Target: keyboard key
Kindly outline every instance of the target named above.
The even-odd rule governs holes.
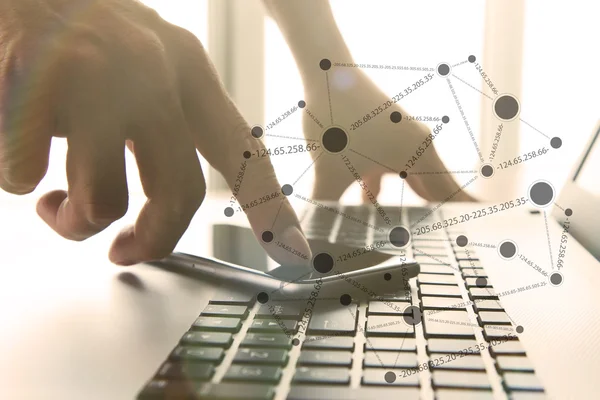
[[[158,378],[169,379],[203,380],[206,381],[211,379],[214,373],[215,367],[210,364],[188,363],[177,363],[167,362],[159,369]]]
[[[477,258],[472,257],[469,261],[469,259],[464,260],[459,260],[458,263],[460,269],[466,268],[481,269],[483,268],[480,262]]]
[[[430,363],[431,368],[436,370],[440,369],[445,370],[485,370],[483,360],[479,354],[475,355],[453,354],[433,354]]]
[[[496,300],[480,300],[475,302],[474,303],[474,308],[476,312],[487,311],[502,311],[504,310],[501,304]]]
[[[362,385],[399,386],[410,386],[419,387],[419,375],[417,374],[407,375],[409,374],[400,369],[367,368],[363,370]],[[388,383],[385,379],[385,373],[392,372],[396,374],[396,378],[394,382]]]
[[[198,389],[197,394],[201,399],[222,400],[240,399],[241,400],[271,400],[274,396],[275,392],[275,388],[271,386],[259,384],[226,383],[220,383],[218,384],[204,384]]]
[[[383,300],[393,302],[397,301],[400,302],[411,302],[411,296],[410,291],[405,291],[403,290],[399,292],[394,294],[382,294],[381,296],[381,300]]]
[[[412,303],[406,302],[392,302],[393,307],[391,307],[384,302],[376,301],[370,301],[368,307],[367,315],[401,315],[405,314],[406,310]]]
[[[307,365],[322,365],[345,366],[350,367],[352,364],[352,353],[347,351],[317,351],[303,350],[300,354],[298,361],[298,364]]]
[[[308,334],[325,334],[340,333],[350,335],[356,334],[356,318],[358,314],[357,309],[357,304],[353,303],[347,306],[341,306],[339,301],[322,300],[318,302],[315,306],[312,317],[308,326]]]
[[[318,386],[298,385],[300,386],[292,386],[286,400],[376,400],[391,399],[414,400],[419,400],[420,396],[420,389],[411,387],[395,387],[391,388],[379,387],[370,387],[356,388],[324,386]]]
[[[516,333],[513,328],[509,326],[493,325],[484,325],[483,328],[484,337],[485,337],[487,341],[504,339],[513,340],[517,340]]]
[[[471,299],[498,299],[494,290],[493,289],[483,288],[470,288],[469,291]]]
[[[246,317],[248,314],[248,308],[245,306],[230,305],[209,304],[205,308],[200,315],[205,316],[231,317],[247,318]]]
[[[416,340],[413,338],[397,338],[377,337],[373,337],[368,340],[364,345],[364,351],[373,350],[378,351],[382,350],[397,351],[416,352]]]
[[[457,278],[453,275],[438,275],[434,274],[420,273],[418,276],[418,282],[421,284],[430,284],[447,285],[445,284],[456,285],[457,283]]]
[[[183,344],[199,346],[212,346],[229,348],[233,342],[232,333],[210,332],[190,331],[185,333],[181,340]]]
[[[257,312],[256,316],[264,318],[274,318],[274,314],[275,315],[282,319],[289,319],[298,320],[303,316],[304,310],[303,303],[295,301],[283,302],[278,302],[274,301],[274,302],[260,306],[259,310]],[[269,306],[273,306],[273,311],[270,310]]]
[[[449,265],[451,260],[448,256],[436,256],[432,255],[427,252],[420,252],[416,251],[413,257],[416,261],[420,263],[421,262],[433,264]]]
[[[414,337],[415,331],[413,325],[408,325],[403,316],[369,316],[366,322],[366,336],[373,336]]]
[[[503,374],[504,382],[505,387],[510,391],[544,391],[543,387],[541,383],[535,374],[529,373],[522,373],[508,372]]]
[[[432,247],[427,248],[419,245],[413,246],[415,254],[422,255],[426,257],[447,258],[449,254],[447,248],[443,247],[436,247],[432,248]],[[433,262],[436,263],[435,259]]]
[[[510,396],[510,400],[544,400],[548,399],[548,398],[545,393],[541,392],[512,392]]]
[[[230,292],[217,292],[209,302],[211,304],[223,304],[232,305],[249,306],[253,304],[255,299],[253,294],[246,293]]]
[[[234,364],[228,369],[223,379],[225,380],[240,381],[265,382],[277,384],[280,380],[282,373],[281,368],[275,366],[253,365],[240,365]]]
[[[424,314],[424,329],[426,338],[439,337],[451,337],[474,338],[474,328],[471,324],[469,317],[466,311],[454,310],[449,310],[434,315]]]
[[[247,333],[241,343],[240,347],[250,347],[281,348],[285,348],[289,349],[292,345],[292,339],[283,334],[255,333]]]
[[[282,325],[283,324],[286,330],[291,333],[296,333],[298,322],[291,320],[284,320],[276,321],[272,319],[254,319],[249,328],[249,332],[266,332],[270,333],[275,332],[280,332],[284,329],[279,325],[279,321]]]
[[[475,278],[480,277],[488,277],[486,272],[484,270],[480,269],[467,268],[463,268],[462,270],[461,268],[461,273],[464,278],[473,277]]]
[[[430,251],[436,250],[437,251],[441,250],[446,251],[447,248],[443,242],[434,242],[420,241],[417,245],[413,245],[413,248],[417,250],[417,251],[420,250],[426,253]]]
[[[467,388],[491,390],[491,386],[488,378],[486,372],[455,371],[435,370],[432,371],[433,379],[433,388],[458,388],[462,389]]]
[[[363,363],[363,367],[386,368],[417,368],[417,357],[416,353],[409,352],[385,351],[366,351]]]
[[[433,285],[423,284],[419,286],[419,288],[422,296],[433,296],[450,297],[454,297],[461,298],[462,297],[460,289],[457,285]]]
[[[420,273],[435,274],[448,275],[452,275],[454,274],[454,270],[448,266],[444,265],[437,264],[437,265],[421,263],[420,266]]]
[[[271,349],[259,348],[255,349],[251,348],[240,348],[236,354],[233,361],[235,363],[267,364],[283,366],[287,363],[288,355],[286,350],[276,349]]]
[[[436,339],[435,338],[427,340],[428,353],[457,353],[461,352],[468,353],[468,348],[472,348],[475,353],[478,353],[478,349],[474,346],[478,343],[474,340],[464,339]]]
[[[490,352],[492,356],[505,355],[525,355],[526,353],[523,347],[519,341],[515,340],[498,344],[494,346],[490,346]]]
[[[354,351],[354,337],[332,336],[307,336],[303,343],[302,349],[326,349],[345,350]]]
[[[527,357],[519,356],[496,356],[497,367],[499,371],[510,372],[534,372],[533,366]]]
[[[237,318],[204,317],[202,316],[197,318],[192,327],[194,329],[199,330],[214,331],[229,332],[234,333],[239,331],[241,327],[241,320]]]
[[[193,381],[179,380],[175,381],[171,380],[155,379],[150,381],[139,394],[137,398],[139,400],[152,400],[175,399],[194,399],[198,383]]]
[[[435,392],[436,400],[494,400],[493,391],[483,391],[479,390],[475,391],[471,390],[449,389],[443,389]]]
[[[298,367],[294,375],[293,380],[294,383],[312,383],[335,384],[345,385],[349,384],[350,379],[349,368],[313,367]]]
[[[471,277],[465,279],[465,283],[468,289],[469,288],[475,287],[488,288],[493,288],[491,284],[487,279],[484,281],[479,281],[478,278]],[[481,286],[483,282],[486,285]]]
[[[478,313],[478,319],[481,325],[488,324],[506,325],[510,325],[511,321],[509,317],[505,312],[501,311],[483,311]]]
[[[455,307],[465,302],[460,299],[444,297],[423,296],[421,297],[423,307],[425,310],[432,309],[465,309],[464,304],[459,307]],[[438,313],[442,315],[444,313]]]
[[[198,347],[178,346],[171,355],[171,359],[180,361],[183,360],[193,362],[207,362],[218,363],[223,359],[224,351],[222,348],[205,347]]]

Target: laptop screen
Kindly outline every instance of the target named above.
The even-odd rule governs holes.
[[[600,128],[592,139],[592,143],[579,168],[574,178],[578,186],[590,193],[596,196],[600,196],[600,182],[599,178],[600,168]]]

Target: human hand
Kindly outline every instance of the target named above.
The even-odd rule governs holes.
[[[46,173],[52,136],[65,137],[68,143],[67,162],[68,191],[58,190],[45,194],[38,202],[37,213],[57,233],[71,240],[83,240],[101,231],[126,213],[128,201],[124,151],[126,140],[134,153],[147,200],[134,226],[123,230],[114,241],[109,254],[112,262],[122,265],[163,258],[173,250],[204,198],[206,187],[196,149],[221,173],[233,189],[246,150],[255,151],[264,147],[263,142],[251,139],[250,128],[226,93],[202,45],[192,34],[161,19],[157,13],[137,2],[129,0],[88,1],[84,0],[9,0],[0,3],[0,187],[10,193],[25,194],[33,191]],[[272,228],[281,241],[310,257],[310,251],[295,213],[284,197],[280,207],[255,207],[246,212],[255,235]],[[245,177],[246,185],[237,197],[242,204],[281,190],[269,159],[256,161]],[[304,261],[282,248],[271,246],[268,251],[279,263],[297,263]],[[277,225],[272,226],[278,212]]]

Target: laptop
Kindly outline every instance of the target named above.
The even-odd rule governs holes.
[[[385,213],[411,235],[402,244],[394,243],[398,233],[384,223],[373,205],[351,206],[314,201],[297,193],[296,198],[307,204],[300,218],[314,254],[329,253],[339,264],[352,259],[360,264],[365,247],[394,261],[414,259],[420,264],[420,274],[394,292],[359,299],[339,293],[332,297],[286,298],[273,291],[267,293],[220,285],[218,291],[201,302],[188,306],[196,310],[192,319],[139,388],[137,399],[290,399],[294,400],[391,399],[576,399],[597,397],[597,360],[600,355],[600,240],[600,217],[595,208],[600,205],[600,189],[597,174],[600,169],[600,122],[595,128],[560,195],[544,180],[535,181],[518,197],[493,204],[448,202],[417,207],[384,205]],[[225,237],[239,249],[242,241],[259,249],[248,230],[226,225],[215,225],[217,257],[267,272],[264,261],[230,250],[218,251]],[[364,292],[377,292],[377,287],[368,287]]]

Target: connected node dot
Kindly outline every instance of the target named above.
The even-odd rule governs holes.
[[[390,371],[389,371],[385,373],[384,377],[386,382],[389,383],[394,383],[396,379],[396,375],[394,372]]]
[[[266,304],[269,300],[269,295],[265,292],[260,292],[257,296],[257,301],[261,304]]]
[[[348,294],[343,294],[340,298],[340,302],[342,305],[347,306],[351,304],[352,300],[351,296]]]
[[[422,314],[420,309],[416,306],[409,306],[404,310],[403,317],[407,324],[412,325],[416,325],[422,322]]]
[[[396,111],[395,111],[390,114],[390,119],[393,123],[397,123],[401,122],[402,118],[402,114],[400,112]]]
[[[562,145],[562,140],[558,137],[553,137],[550,142],[552,148],[557,149],[561,147]]]
[[[325,71],[329,70],[331,67],[331,61],[328,59],[322,59],[319,64],[320,68]]]
[[[550,281],[552,285],[556,286],[560,285],[563,281],[563,277],[559,272],[555,272],[550,275]]]
[[[269,243],[273,241],[274,237],[274,233],[272,231],[266,230],[268,231],[264,231],[261,236],[263,241],[267,243]]]
[[[529,197],[532,203],[538,207],[542,207],[546,206],[551,203],[554,198],[554,190],[550,183],[546,181],[538,181],[532,185],[529,189]]]
[[[331,153],[340,153],[347,147],[348,143],[348,136],[346,132],[342,129],[338,127],[331,127],[326,130],[321,138],[323,147]]]
[[[489,164],[486,164],[482,166],[480,171],[482,176],[485,178],[489,178],[494,175],[494,170],[493,166]]]
[[[487,279],[484,277],[478,277],[476,280],[476,286],[479,288],[485,288],[487,285]]]
[[[517,252],[517,248],[515,243],[514,242],[509,240],[504,240],[506,241],[501,242],[498,248],[499,253],[502,258],[509,260],[515,257]]]
[[[292,343],[294,346],[298,346],[300,344],[300,340],[298,338],[294,338],[292,341]]]
[[[468,238],[464,235],[460,235],[456,238],[456,242],[459,247],[465,247],[468,243]]]
[[[449,65],[445,63],[438,64],[437,71],[440,76],[447,76],[450,72],[450,67]]]
[[[569,217],[569,215],[570,217],[573,213],[572,209],[568,208],[565,211],[565,215]]]
[[[450,119],[448,116],[443,116],[442,118],[442,122],[446,124],[447,123],[451,120]]]
[[[282,193],[286,196],[288,196],[292,194],[293,192],[293,187],[289,184],[284,184],[282,187]]]
[[[225,216],[229,217],[233,216],[234,212],[234,209],[231,207],[226,207],[224,211]]]
[[[520,325],[516,327],[516,332],[520,334],[524,332],[524,330],[523,326]]]
[[[251,152],[249,151],[245,151],[243,154],[243,155],[245,159],[249,159],[251,156]]]
[[[392,245],[396,247],[404,247],[409,243],[410,239],[410,234],[409,230],[401,226],[399,226],[392,229],[389,234],[389,239]]]
[[[304,108],[306,106],[306,102],[302,100],[301,99],[298,103],[298,107],[300,108]]]
[[[316,271],[322,274],[326,274],[332,270],[334,265],[334,260],[332,256],[327,253],[319,253],[314,257],[313,262],[313,266]]]
[[[401,171],[399,175],[401,179],[406,179],[408,175],[409,174],[405,171]]]
[[[258,139],[262,137],[264,132],[262,127],[257,125],[257,126],[252,127],[251,132],[251,133],[253,137]]]
[[[515,97],[508,94],[498,96],[494,102],[493,108],[495,113],[498,118],[502,120],[509,121],[515,118],[519,113],[520,108],[519,103]]]
[[[392,279],[392,275],[390,273],[386,273],[384,274],[384,278],[386,281],[390,281]]]
[[[474,55],[470,55],[468,58],[468,60],[470,63],[474,63],[476,61],[476,57]]]

